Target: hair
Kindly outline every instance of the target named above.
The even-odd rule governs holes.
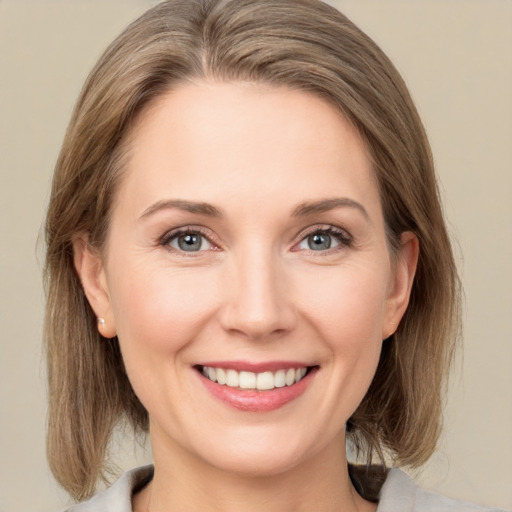
[[[181,84],[195,80],[248,81],[306,91],[327,100],[357,128],[369,152],[380,193],[390,251],[396,255],[402,232],[412,231],[419,239],[420,253],[409,305],[394,335],[385,340],[377,371],[369,390],[347,425],[348,437],[365,460],[391,458],[393,463],[415,467],[424,463],[435,449],[442,423],[442,407],[446,378],[460,329],[460,285],[443,216],[430,148],[422,123],[401,76],[379,47],[339,11],[317,0],[172,0],[159,3],[134,22],[109,46],[88,77],[76,105],[56,165],[46,223],[47,256],[45,274],[47,297],[45,336],[49,383],[48,460],[58,482],[77,500],[93,494],[97,481],[109,474],[108,448],[114,427],[125,419],[140,434],[148,429],[148,414],[135,394],[126,375],[117,339],[107,340],[98,333],[95,315],[87,300],[73,262],[73,239],[85,232],[91,245],[101,250],[109,229],[109,216],[122,171],[128,136],[138,114],[150,103]]]

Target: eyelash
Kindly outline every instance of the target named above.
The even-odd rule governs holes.
[[[165,247],[169,250],[179,253],[185,253],[188,251],[181,251],[171,247],[170,243],[182,235],[188,235],[186,234],[195,235],[199,235],[208,241],[215,249],[212,250],[218,250],[218,244],[212,241],[212,237],[210,232],[203,228],[199,226],[185,226],[168,232],[160,239],[159,244]],[[189,257],[190,256],[204,251],[190,251]]]
[[[338,246],[324,250],[318,251],[309,248],[310,253],[330,253],[353,246],[353,237],[345,230],[331,225],[321,226],[317,225],[300,234],[300,238],[299,242],[294,244],[294,248],[303,242],[309,237],[316,234],[321,234],[328,235],[334,238],[339,244]],[[199,235],[207,240],[214,248],[209,250],[219,250],[219,244],[215,243],[212,239],[211,233],[200,226],[185,226],[168,232],[161,237],[158,244],[165,247],[169,250],[182,254],[187,252],[170,247],[170,243],[182,235],[191,234]],[[205,251],[190,251],[188,256],[192,256]],[[297,248],[294,252],[298,252]]]
[[[330,254],[351,247],[353,244],[353,238],[346,230],[330,225],[319,226],[317,225],[300,234],[300,241],[293,246],[296,247],[304,242],[310,237],[317,234],[332,236],[337,241],[339,245],[325,250],[320,250],[306,249],[311,253],[316,253],[315,256],[320,256]]]

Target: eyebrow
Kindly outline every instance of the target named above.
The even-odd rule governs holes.
[[[167,209],[176,209],[185,211],[190,213],[219,218],[223,216],[222,210],[208,203],[183,200],[176,200],[169,199],[159,201],[148,207],[142,214],[140,219],[144,219],[159,211]],[[360,211],[369,222],[370,220],[369,214],[362,204],[349,198],[331,198],[318,201],[301,203],[292,210],[292,217],[302,217],[317,213],[323,213],[334,209],[347,207],[354,208]]]
[[[360,211],[369,222],[371,222],[369,214],[362,204],[352,199],[342,197],[344,198],[333,198],[312,202],[305,202],[298,205],[292,212],[292,216],[297,217],[307,216],[316,213],[326,212],[334,209],[346,207],[354,208]]]
[[[140,219],[144,219],[161,210],[170,209],[179,209],[190,213],[204,215],[212,217],[222,217],[222,211],[209,203],[180,200],[161,200],[148,207],[141,215]]]

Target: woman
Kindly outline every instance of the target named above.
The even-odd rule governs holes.
[[[48,301],[46,331],[50,387],[49,460],[57,480],[78,500],[89,497],[108,468],[106,453],[113,427],[126,418],[136,431],[150,432],[155,466],[127,472],[111,489],[75,510],[252,510],[264,506],[273,510],[473,510],[477,509],[421,491],[400,471],[369,465],[372,461],[419,467],[432,454],[440,431],[441,396],[458,329],[459,295],[458,280],[440,206],[428,143],[412,101],[398,73],[376,45],[337,11],[313,0],[163,2],[130,26],[108,49],[90,75],[81,94],[57,163],[47,221]],[[369,463],[361,468],[347,467],[346,441]]]

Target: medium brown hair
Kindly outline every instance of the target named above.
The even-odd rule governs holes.
[[[315,0],[170,0],[157,5],[133,23],[110,45],[89,76],[78,100],[56,166],[46,224],[47,259],[46,264],[47,305],[45,331],[49,386],[48,456],[52,472],[61,484],[76,500],[89,496],[108,469],[107,449],[114,427],[125,418],[137,432],[147,431],[148,414],[134,393],[126,375],[117,340],[106,340],[99,335],[95,315],[88,303],[73,263],[73,238],[85,232],[91,244],[101,249],[108,229],[111,206],[122,171],[127,135],[138,113],[164,93],[189,80],[250,81],[307,91],[326,99],[357,127],[367,146],[379,186],[390,249],[396,252],[402,232],[413,231],[420,243],[419,262],[408,308],[395,334],[384,342],[377,372],[368,392],[348,423],[349,438],[368,459],[385,454],[399,464],[419,466],[432,454],[440,432],[443,388],[459,327],[459,282],[442,213],[429,145],[421,122],[402,78],[377,45],[336,9]]]

